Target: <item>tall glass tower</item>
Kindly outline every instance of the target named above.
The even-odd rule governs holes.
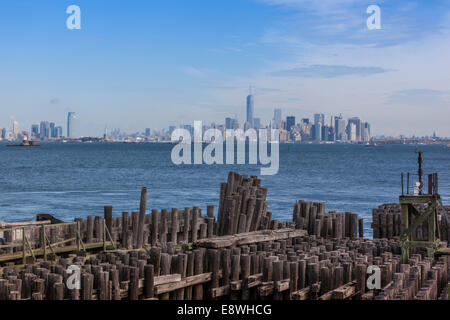
[[[252,94],[250,93],[247,97],[247,123],[249,123],[251,128],[253,128],[254,124],[254,98]]]
[[[325,118],[324,114],[315,114],[314,117],[315,135],[315,139],[316,141],[320,141],[323,140],[322,133],[322,127],[324,124],[324,118]]]
[[[73,138],[74,136],[74,121],[76,116],[75,112],[70,112],[68,113],[67,128],[67,138]]]
[[[273,117],[274,123],[274,128],[280,129],[281,128],[282,116],[282,110],[278,108],[274,110],[274,119]]]

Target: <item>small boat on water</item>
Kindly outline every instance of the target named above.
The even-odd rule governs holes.
[[[25,140],[21,141],[23,142],[19,144],[10,144],[5,146],[10,147],[31,147],[40,146],[40,142],[38,141],[33,141],[35,140],[29,141],[25,139]]]

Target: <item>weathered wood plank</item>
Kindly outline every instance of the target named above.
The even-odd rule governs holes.
[[[208,282],[211,280],[212,274],[213,273],[206,273],[202,274],[196,275],[190,277],[186,277],[185,279],[174,282],[163,284],[155,285],[155,294],[157,295],[165,293],[184,288],[190,286],[196,285]],[[156,279],[155,277],[155,281],[156,283]]]
[[[298,230],[288,228],[290,229],[268,230],[256,231],[252,232],[233,235],[223,236],[215,238],[209,239],[202,239],[195,242],[195,245],[199,247],[212,248],[223,248],[233,246],[239,246],[268,241],[272,241],[307,236],[307,230]]]

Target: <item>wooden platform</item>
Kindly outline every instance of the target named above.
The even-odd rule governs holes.
[[[0,255],[0,262],[5,262],[18,260],[23,258],[23,252],[22,251],[11,254]],[[75,245],[68,245],[70,246],[58,247],[54,247],[53,249],[56,254],[61,253],[69,253],[77,251],[78,247]],[[102,249],[104,246],[103,242],[98,242],[94,243],[85,243],[84,245],[87,251],[92,250]],[[33,252],[36,257],[44,255],[44,251],[41,247],[33,250]],[[47,254],[51,254],[53,252],[49,249],[47,249]],[[106,244],[110,246],[110,243]],[[118,243],[115,244],[118,245]]]
[[[287,228],[288,229],[270,230],[264,230],[219,237],[215,238],[205,239],[198,240],[194,245],[198,247],[211,248],[224,248],[233,246],[246,245],[260,242],[281,240],[286,239],[293,238],[302,237],[307,235],[307,231],[303,230]]]

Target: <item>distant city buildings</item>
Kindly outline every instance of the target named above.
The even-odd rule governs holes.
[[[279,129],[280,142],[325,143],[367,143],[372,141],[370,124],[357,117],[352,117],[347,120],[340,115],[326,115],[318,112],[311,118],[304,117],[299,120],[292,114],[283,118],[282,108],[274,108],[273,117],[269,122],[264,123],[260,117],[255,117],[255,102],[251,90],[246,98],[245,121],[239,120],[237,115],[225,117],[223,124],[213,122],[210,126],[204,125],[202,129],[203,133],[210,128],[218,129],[226,138],[226,130],[235,130],[240,128],[244,130],[253,129],[257,131],[264,129]],[[42,121],[38,124],[32,124],[30,132],[19,132],[19,122],[14,121],[11,131],[0,129],[0,140],[37,139],[44,141],[58,141],[64,138],[76,139],[74,130],[76,122],[76,112],[67,112],[67,133],[65,138],[63,134],[63,127],[54,122]],[[158,130],[147,128],[135,133],[126,133],[117,128],[108,133],[105,128],[104,137],[95,138],[101,141],[146,142],[165,142],[171,140],[171,136],[175,129],[180,128],[186,129],[194,138],[194,130],[193,123],[177,125],[171,125],[166,129]]]
[[[298,124],[294,115],[287,116],[284,120],[282,117],[282,108],[274,108],[273,117],[269,124],[264,124],[259,117],[255,117],[255,107],[254,98],[251,91],[246,100],[246,118],[242,125],[243,130],[253,129],[258,130],[266,128],[269,129],[279,129],[281,142],[302,142],[331,143],[335,142],[344,143],[368,143],[371,139],[370,124],[366,122],[362,122],[359,117],[353,117],[347,120],[340,115],[331,115],[326,119],[325,114],[321,113],[314,114],[313,122],[308,118],[302,118]],[[212,124],[211,127],[217,129],[225,134],[225,130],[234,130],[239,128],[239,122],[236,116],[234,117],[226,117],[223,125]],[[190,125],[179,126],[191,131]],[[173,131],[175,127],[170,127],[169,132]],[[158,137],[163,140],[168,137]],[[204,125],[203,130],[209,129]],[[156,138],[156,136],[151,137]]]
[[[9,132],[6,128],[0,129],[0,140],[14,141],[33,140],[39,139],[40,140],[53,140],[57,139],[62,138],[63,131],[61,126],[57,126],[54,122],[45,121],[41,121],[40,124],[32,124],[30,130],[31,131],[19,131],[19,121],[13,121],[12,128]]]
[[[272,125],[273,128],[280,127],[280,142],[313,142],[320,143],[324,142],[355,143],[368,143],[371,139],[370,124],[366,122],[362,122],[359,117],[352,117],[346,121],[340,114],[339,116],[331,115],[328,121],[323,113],[314,114],[314,123],[310,122],[309,118],[302,118],[300,122],[296,124],[296,120],[294,116],[288,116],[285,120],[281,120],[281,125],[279,126],[275,123],[279,121],[278,117],[281,113],[281,109],[275,109]]]

